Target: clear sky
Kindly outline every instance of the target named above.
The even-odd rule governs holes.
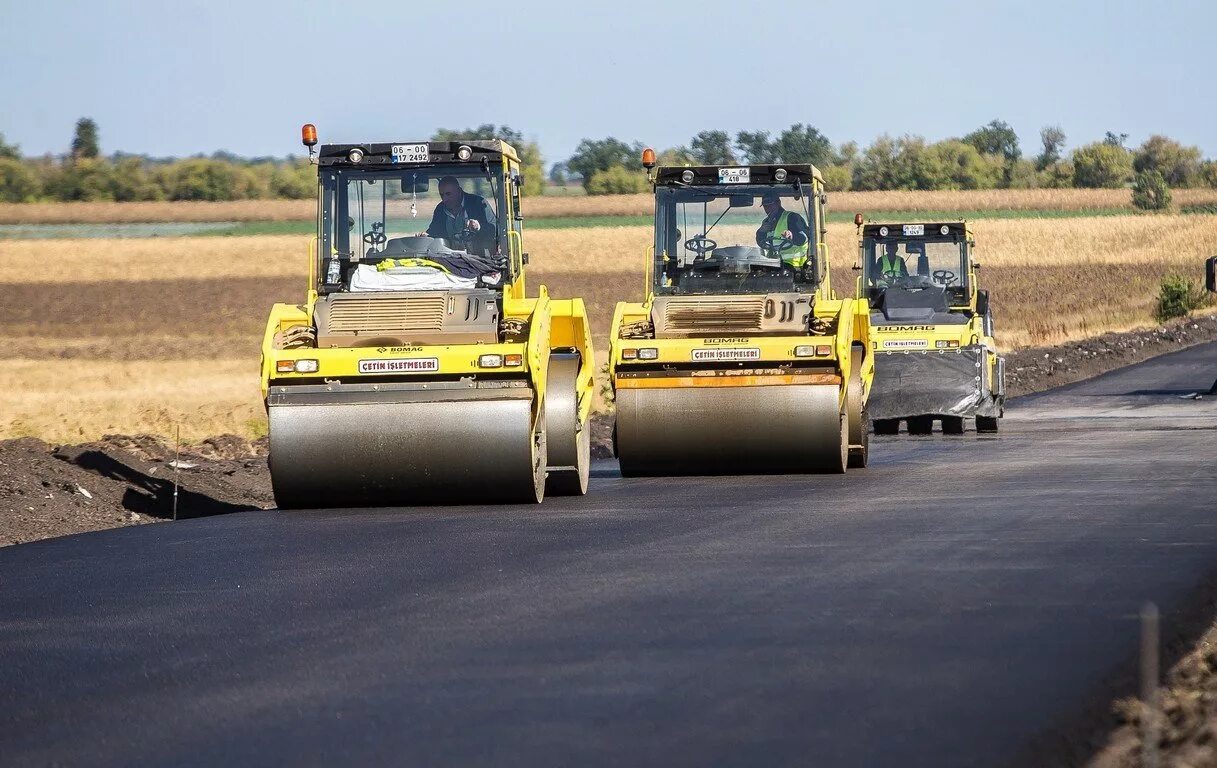
[[[1207,157],[1217,157],[1217,90],[1213,35],[1217,27],[1217,3],[1207,0],[1031,0],[991,3],[980,0],[868,0],[845,2],[611,0],[586,4],[570,0],[312,2],[192,0],[0,0],[0,132],[30,155],[66,151],[75,119],[91,115],[99,124],[103,150],[178,156],[224,149],[246,156],[299,154],[299,124],[316,122],[323,142],[427,138],[435,128],[505,123],[539,142],[547,163],[567,158],[581,138],[611,136],[666,147],[684,143],[700,129],[777,131],[796,122],[812,123],[836,143],[853,139],[864,145],[880,134],[921,134],[932,140],[961,135],[996,117],[1017,129],[1026,155],[1037,152],[1039,127],[1059,123],[1073,147],[1113,131],[1129,134],[1132,146],[1156,131],[1201,147]]]

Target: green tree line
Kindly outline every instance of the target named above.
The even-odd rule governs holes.
[[[1149,207],[1170,199],[1161,189],[1200,186],[1217,187],[1217,161],[1204,159],[1200,149],[1156,134],[1134,149],[1126,146],[1127,135],[1108,132],[1104,138],[1065,152],[1067,136],[1058,125],[1041,129],[1039,151],[1025,156],[1015,131],[1002,120],[994,120],[961,137],[931,142],[917,135],[881,136],[864,148],[851,141],[836,146],[814,126],[798,123],[775,134],[768,131],[702,131],[682,145],[658,152],[660,165],[708,165],[742,163],[813,163],[822,170],[829,190],[923,190],[1017,188],[1118,188],[1132,185]],[[0,134],[0,202],[288,199],[309,198],[316,193],[316,169],[303,158],[240,158],[227,152],[170,161],[120,153],[102,156],[98,125],[88,117],[78,120],[69,149],[63,156],[25,157]],[[582,140],[569,160],[553,165],[548,182],[562,186],[577,178],[589,195],[646,192],[647,184],[639,159],[643,144],[610,138]],[[488,124],[462,130],[440,128],[431,140],[502,139],[514,145],[521,155],[525,195],[541,194],[544,188],[544,162],[538,145],[509,127]]]
[[[1065,153],[1066,135],[1058,125],[1041,129],[1039,150],[1032,158],[1024,155],[1016,132],[1002,120],[994,120],[961,137],[932,142],[916,135],[880,136],[864,149],[853,142],[836,145],[814,127],[798,123],[774,136],[769,131],[739,131],[733,139],[727,131],[711,130],[700,132],[686,144],[658,152],[660,165],[717,165],[737,163],[811,163],[820,168],[829,190],[960,190],[1006,188],[1121,188],[1140,178],[1143,185],[1158,173],[1169,187],[1217,186],[1217,161],[1203,159],[1201,149],[1155,134],[1137,148],[1126,148],[1127,134],[1108,133],[1104,138]],[[551,170],[551,183],[567,183],[576,173],[589,195],[646,191],[647,183],[638,158],[644,146],[612,138],[583,140],[570,159]]]
[[[222,201],[252,199],[304,199],[316,195],[316,168],[305,158],[267,158],[245,159],[223,152],[188,159],[164,160],[118,153],[107,157],[101,154],[98,125],[91,118],[78,120],[68,154],[25,159],[17,146],[6,143],[0,133],[0,202],[73,201]],[[543,162],[538,146],[507,126],[484,125],[466,130],[438,129],[431,139],[437,141],[464,139],[503,139],[513,144],[521,155],[525,194],[541,194],[544,182]]]

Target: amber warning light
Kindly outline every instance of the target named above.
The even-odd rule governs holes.
[[[645,168],[649,169],[655,166],[656,162],[656,155],[654,149],[650,148],[645,148],[642,153],[642,163]]]
[[[861,227],[864,221],[863,214],[859,213],[855,213],[854,222],[856,226]]]
[[[304,146],[311,148],[317,144],[317,134],[315,125],[311,124],[304,124],[301,130],[302,142]]]

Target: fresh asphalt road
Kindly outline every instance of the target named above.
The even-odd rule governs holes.
[[[770,765],[987,765],[1014,760],[1087,708],[1135,665],[1138,608],[1149,599],[1162,606],[1167,633],[1217,580],[1217,397],[1183,399],[1217,379],[1217,345],[1206,345],[1012,404],[999,436],[876,439],[871,467],[845,476],[621,479],[611,463],[598,465],[590,496],[527,507],[260,512],[74,536],[0,549],[0,761],[10,764]]]

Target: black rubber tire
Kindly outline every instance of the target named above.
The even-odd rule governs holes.
[[[978,433],[998,433],[998,417],[984,416],[976,416],[976,429]]]
[[[934,418],[930,416],[916,416],[907,419],[908,431],[908,435],[918,435],[916,436],[933,435]]]
[[[900,419],[879,419],[871,421],[874,433],[877,435],[895,435],[899,434],[900,423]]]
[[[847,392],[847,409],[849,420],[848,440],[850,445],[847,462],[847,468],[863,468],[867,466],[869,457],[869,418],[867,410],[862,401],[863,383],[859,369],[862,364],[862,353],[855,349],[852,360],[853,370]]]
[[[964,418],[960,417],[951,417],[945,416],[941,418],[942,432],[945,435],[963,435],[965,432]]]

